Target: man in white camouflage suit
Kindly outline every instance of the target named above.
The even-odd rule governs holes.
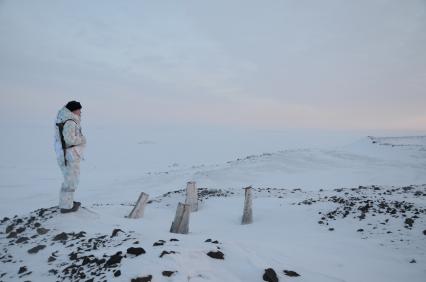
[[[55,142],[55,149],[58,163],[64,177],[59,198],[59,206],[61,213],[67,213],[77,211],[82,203],[74,201],[74,193],[77,188],[79,182],[80,168],[80,162],[83,157],[83,151],[86,143],[86,139],[83,135],[80,123],[81,119],[81,104],[76,101],[70,101],[59,111],[56,119]]]

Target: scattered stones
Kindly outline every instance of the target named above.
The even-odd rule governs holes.
[[[145,277],[140,277],[133,279],[131,279],[131,282],[151,282],[152,280],[152,275],[149,275]]]
[[[297,272],[289,270],[284,270],[284,272],[283,270],[284,274],[290,277],[297,277],[301,275],[297,273]]]
[[[138,256],[142,254],[145,254],[146,253],[144,249],[140,247],[134,248],[136,247],[131,247],[127,249],[127,253],[133,255]]]
[[[3,238],[4,247],[1,251],[0,258],[2,263],[14,263],[16,267],[10,268],[12,273],[0,273],[0,281],[5,274],[5,279],[11,277],[17,278],[16,273],[20,265],[27,264],[31,266],[23,256],[15,256],[14,250],[26,251],[30,247],[34,254],[45,248],[41,244],[50,245],[49,251],[41,252],[40,260],[46,265],[46,259],[50,266],[49,275],[54,276],[51,280],[60,281],[101,281],[114,280],[110,277],[118,277],[125,278],[120,269],[124,262],[123,258],[127,257],[126,263],[131,262],[129,258],[146,253],[134,236],[131,231],[125,232],[120,229],[109,229],[112,233],[96,233],[90,237],[85,237],[85,232],[73,233],[75,232],[54,234],[63,230],[42,228],[52,226],[45,223],[48,218],[58,214],[58,208],[50,209],[43,209],[30,213],[35,216],[17,217],[6,220],[0,231]],[[375,232],[384,238],[383,242],[385,246],[393,247],[402,237],[401,244],[414,244],[414,237],[409,236],[415,233],[420,236],[419,232],[426,236],[426,230],[416,229],[412,231],[411,226],[421,227],[424,223],[426,210],[422,204],[422,198],[410,203],[411,196],[414,192],[419,197],[426,197],[426,184],[412,189],[367,187],[342,190],[336,198],[329,189],[303,204],[310,205],[317,203],[325,203],[318,214],[319,224],[323,224],[325,231],[333,226],[340,226],[331,222],[341,218],[364,219],[369,220],[357,228],[354,223],[352,232],[366,232],[361,234],[364,240]],[[159,240],[152,246],[163,246],[172,248],[179,239],[171,238],[166,241]],[[279,196],[272,189],[256,190],[262,198],[267,192],[273,197]],[[165,270],[161,272],[164,278],[175,275],[178,271]],[[152,281],[152,276],[133,278],[132,281]],[[175,254],[175,251],[165,251],[159,248],[160,257],[170,254]],[[391,234],[393,230],[393,235],[386,235],[395,240],[391,245],[386,245],[387,237],[383,234]],[[218,240],[206,239],[205,243],[221,244]],[[224,259],[224,254],[216,258],[208,254],[217,253],[213,251],[206,255],[216,259]],[[21,277],[29,275],[30,271],[22,269]],[[218,251],[220,245],[210,245],[212,250]],[[408,257],[405,263],[418,263]],[[61,250],[57,255],[48,255],[55,250]],[[288,277],[294,277],[289,270],[284,272]],[[9,240],[5,240],[6,236],[14,237]],[[281,280],[286,278],[281,271]],[[404,193],[410,193],[410,197],[405,197]],[[199,241],[197,244],[208,246]],[[380,191],[373,195],[372,191]],[[388,193],[393,197],[385,197]],[[137,279],[151,279],[149,280],[135,280]],[[378,216],[373,220],[372,216]],[[119,250],[123,251],[115,254]]]
[[[41,250],[42,250],[47,246],[45,245],[39,245],[37,246],[36,246],[32,248],[27,251],[28,253],[33,254],[37,253]]]
[[[224,254],[220,251],[215,251],[217,252],[211,251],[207,253],[208,256],[215,259],[222,259],[223,261],[224,257]]]
[[[278,282],[278,278],[276,272],[271,268],[267,268],[269,269],[265,269],[265,271],[263,275],[263,280],[269,282]]]
[[[384,188],[373,185],[368,187],[360,186],[357,188],[343,189],[341,194],[329,195],[323,196],[320,194],[317,199],[311,198],[295,204],[300,205],[302,204],[309,205],[316,202],[330,202],[338,206],[327,212],[320,212],[321,217],[317,224],[322,224],[329,229],[329,223],[340,218],[352,217],[360,220],[364,220],[368,217],[375,217],[381,215],[380,219],[384,215],[389,216],[384,221],[378,223],[392,229],[393,224],[388,224],[391,218],[403,218],[405,228],[412,229],[414,222],[417,218],[422,218],[426,213],[426,209],[417,205],[416,203],[411,203],[406,200],[408,195],[411,197],[424,197],[426,190],[426,185],[414,186]],[[384,229],[385,234],[392,234],[392,231]],[[399,200],[395,200],[394,195],[400,195]],[[375,225],[372,230],[378,229]],[[356,232],[365,232],[360,229]],[[422,193],[421,189],[425,190]]]
[[[164,271],[163,270],[162,275],[166,277],[170,277],[176,273],[178,272],[176,271]]]

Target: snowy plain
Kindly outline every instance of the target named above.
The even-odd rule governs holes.
[[[75,196],[86,207],[74,214],[60,215],[55,208],[61,177],[54,158],[51,128],[30,127],[20,131],[4,129],[0,167],[1,191],[0,216],[10,218],[1,224],[0,239],[2,252],[0,276],[2,281],[55,281],[59,280],[126,281],[152,275],[152,281],[261,281],[265,269],[273,267],[281,281],[422,281],[426,276],[426,185],[426,137],[382,138],[327,134],[303,135],[294,132],[194,131],[145,131],[116,129],[111,137],[111,129],[91,128],[86,132],[89,142],[85,161],[82,165],[81,185]],[[194,181],[206,192],[198,212],[191,214],[189,235],[169,234],[177,203],[184,200],[183,190],[187,181]],[[142,247],[147,253],[135,257],[128,255],[111,268],[93,263],[83,264],[83,256],[93,256],[88,259],[108,258],[133,246]],[[244,199],[242,188],[250,185],[255,189],[254,224],[240,225]],[[152,200],[146,209],[144,218],[137,220],[125,219],[140,192],[147,192]],[[12,233],[18,231],[17,219],[29,224],[14,238],[7,238],[6,228],[14,224]],[[225,260],[211,259],[206,253],[219,250],[224,253]],[[99,241],[101,246],[94,250],[86,244],[90,239]],[[38,244],[47,246],[33,255],[27,251]],[[301,277],[287,277],[282,270],[295,270]],[[53,241],[54,237],[63,232],[68,234],[68,240]],[[45,234],[38,233],[34,220],[49,231]],[[76,265],[76,274],[66,273],[65,268]],[[168,278],[162,275],[164,270],[178,271]],[[38,137],[30,139],[25,138],[30,131]],[[113,229],[121,229],[117,236],[111,237]],[[165,240],[162,246],[152,246],[159,240]],[[164,250],[176,252],[160,257]],[[21,243],[15,243],[21,237],[29,238]],[[406,218],[412,218],[415,222],[407,225]],[[83,238],[75,235],[82,231],[86,232]],[[351,211],[350,216],[342,216],[347,209]],[[50,208],[40,213],[35,209]],[[113,277],[119,269],[121,275]]]

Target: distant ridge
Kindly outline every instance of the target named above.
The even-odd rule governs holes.
[[[410,136],[388,137],[380,137],[368,136],[368,137],[374,145],[375,144],[387,146],[397,146],[418,147],[426,147],[426,135],[422,136]]]

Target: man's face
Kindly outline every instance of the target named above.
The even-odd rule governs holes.
[[[81,109],[80,109],[73,111],[74,114],[80,116],[81,118]]]

